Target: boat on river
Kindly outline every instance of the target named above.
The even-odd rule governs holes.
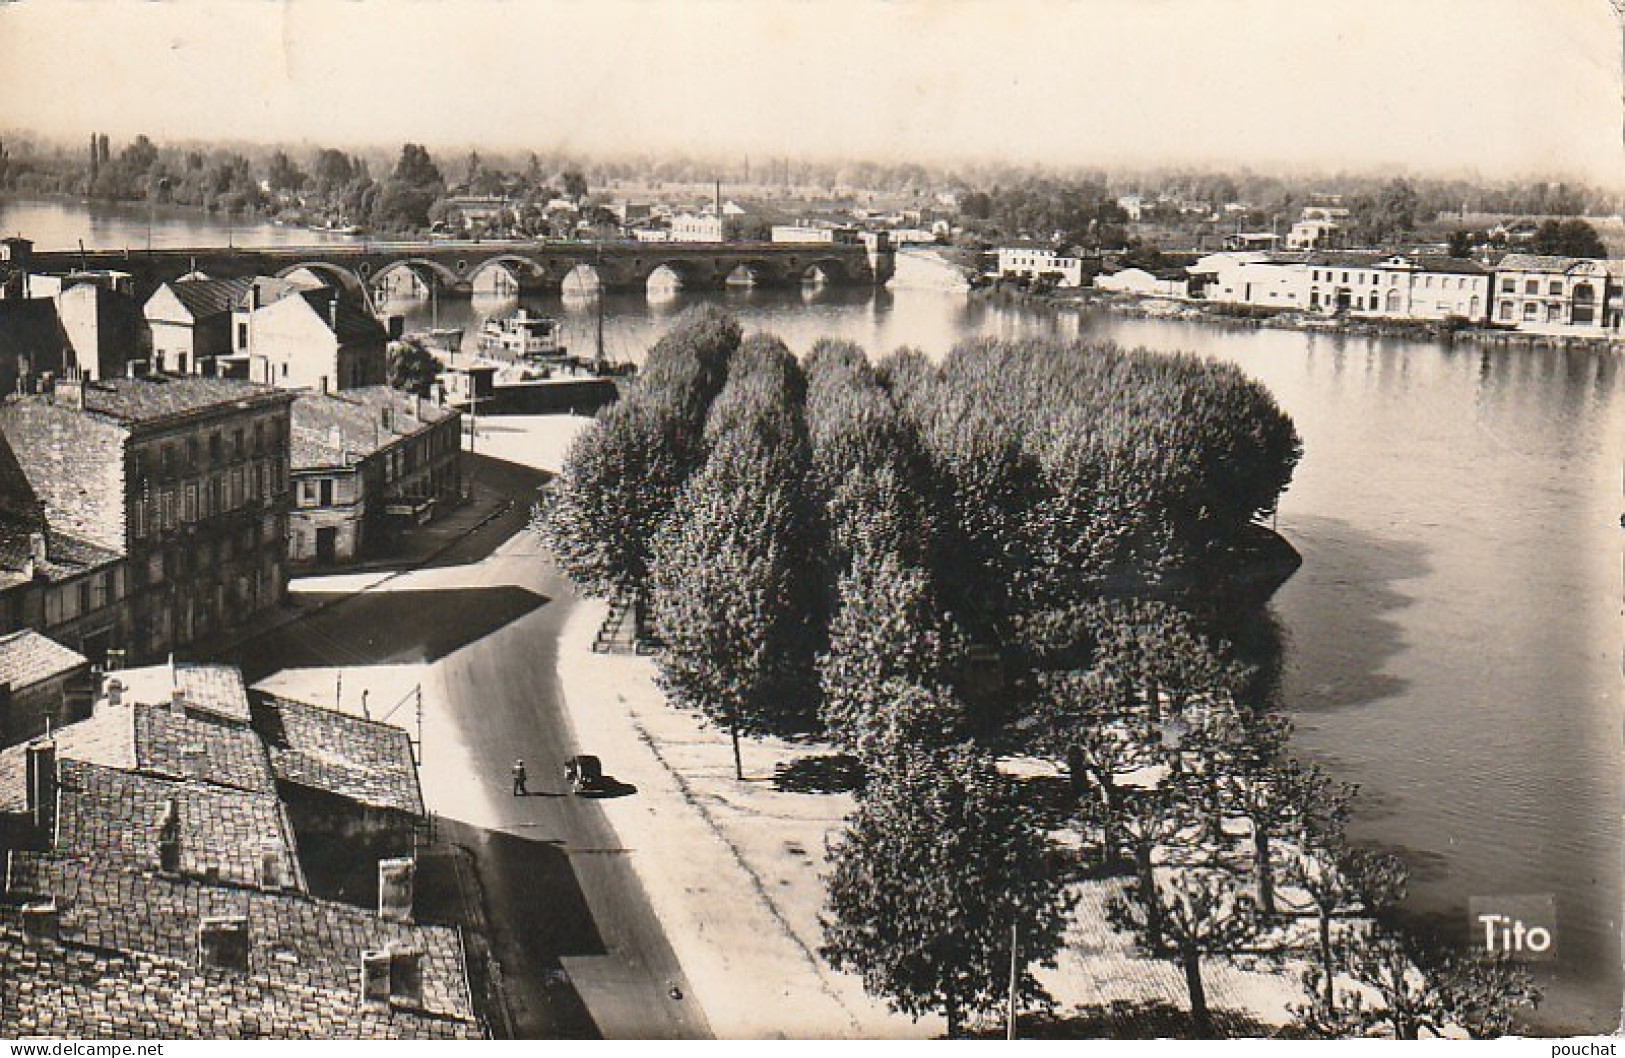
[[[561,362],[566,356],[566,348],[561,339],[562,331],[558,320],[552,317],[532,314],[522,307],[515,315],[506,317],[492,317],[485,322],[481,330],[479,346],[482,351],[504,360],[535,363]]]

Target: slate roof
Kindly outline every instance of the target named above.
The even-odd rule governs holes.
[[[133,669],[117,670],[107,673],[107,678],[121,681],[125,701],[163,705],[172,701],[172,691],[178,685],[183,691],[187,708],[244,724],[251,720],[247,691],[240,670],[230,665],[199,663],[167,663]]]
[[[88,665],[88,660],[76,652],[34,631],[26,629],[0,637],[0,684],[9,684],[13,690],[25,688],[71,672],[77,668]]]
[[[276,789],[269,756],[259,737],[246,727],[196,714],[177,714],[168,707],[137,703],[130,706],[134,721],[135,757],[138,769],[144,773],[180,779],[192,778],[202,782],[258,793],[274,794]],[[103,709],[126,708],[103,705]]]
[[[405,730],[308,704],[267,695],[255,708],[255,724],[270,751],[272,767],[277,780],[342,797],[366,805],[397,810],[420,817],[425,812],[412,748]]]
[[[254,284],[254,278],[240,278],[179,281],[167,284],[168,288],[192,317],[194,323],[201,322],[212,316],[229,315]]]
[[[66,533],[46,531],[46,561],[34,563],[36,573],[53,582],[68,580],[93,570],[117,562],[122,556],[120,552],[106,548]],[[0,585],[6,582],[6,573],[14,574],[13,579],[19,581],[32,555],[32,535],[40,530],[32,524],[0,519]]]

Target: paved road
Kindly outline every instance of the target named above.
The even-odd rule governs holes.
[[[291,667],[430,663],[427,681],[448,704],[449,729],[459,748],[425,745],[424,782],[429,806],[444,815],[443,836],[474,852],[516,1034],[521,1037],[695,1038],[710,1035],[703,1015],[687,995],[691,993],[629,860],[596,802],[566,795],[557,765],[577,750],[563,709],[555,664],[558,635],[574,602],[570,589],[539,547],[516,534],[540,479],[532,472],[506,463],[477,459],[479,478],[517,498],[514,507],[453,547],[427,568],[399,576],[256,640],[241,659],[250,680]],[[509,770],[516,757],[527,761],[532,797],[513,798]]]

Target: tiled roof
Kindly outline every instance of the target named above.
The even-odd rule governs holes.
[[[33,564],[36,574],[52,582],[64,581],[118,561],[122,556],[120,552],[97,545],[66,533],[46,531],[46,561]],[[20,581],[33,553],[33,535],[40,531],[33,524],[0,518],[0,585],[9,580]]]
[[[335,395],[299,390],[291,411],[291,466],[293,470],[321,467],[352,466],[403,437],[408,437],[457,413],[424,400],[420,419],[417,399],[389,387],[373,386],[346,390]],[[389,427],[384,427],[386,409]]]
[[[393,809],[419,816],[425,812],[410,742],[407,733],[397,728],[311,705],[268,696],[255,709],[255,724],[265,739],[277,780],[346,798],[367,805]]]
[[[292,827],[276,793],[256,793],[208,784],[139,774],[66,759],[60,761],[56,850],[112,867],[139,870],[157,870],[160,842],[171,802],[179,848],[178,874],[247,887],[265,886],[264,865],[266,855],[276,856],[275,887],[302,890],[304,886],[295,853]]]
[[[298,292],[312,309],[335,335],[341,345],[386,342],[388,337],[386,330],[377,319],[334,290],[324,287]]]
[[[86,383],[84,390],[85,409],[125,424],[133,424],[194,413],[222,405],[233,406],[274,403],[289,399],[285,392],[244,380],[194,376],[150,375],[138,378],[109,378]]]
[[[171,702],[173,689],[178,686],[183,690],[187,708],[246,724],[251,718],[247,694],[240,670],[230,665],[198,663],[167,663],[140,668],[111,671],[106,677],[121,681],[125,701],[162,705]]]
[[[201,322],[211,316],[230,314],[253,284],[254,279],[242,278],[178,281],[167,285],[170,290],[192,316],[194,322]]]
[[[1582,264],[1597,264],[1606,266],[1606,262],[1597,259],[1517,253],[1508,253],[1496,265],[1496,271],[1515,271],[1563,274]]]
[[[270,976],[196,970],[195,958],[116,953],[42,940],[25,940],[14,925],[0,925],[0,964],[15,972],[0,974],[0,1035],[10,1038],[203,1039],[478,1039],[481,1035],[474,1022],[428,1016],[396,1008],[360,1004],[357,989],[320,989]]]
[[[125,709],[101,709],[86,719],[58,728],[52,735],[58,761],[75,761],[123,771],[134,771],[137,767],[133,711]],[[20,811],[26,806],[26,745],[16,745],[0,751],[0,811]]]
[[[196,714],[177,714],[165,706],[133,703],[136,766],[144,773],[180,779],[192,778],[201,782],[272,795],[276,788],[267,749],[252,729]],[[103,704],[102,710],[119,708]]]
[[[423,1014],[472,1022],[474,1013],[464,974],[464,955],[460,939],[452,928],[399,923],[380,918],[375,912],[296,894],[204,884],[61,853],[17,853],[13,889],[42,896],[54,895],[61,910],[59,931],[62,941],[125,953],[141,953],[193,963],[196,957],[198,927],[202,917],[241,916],[247,919],[249,955],[247,972],[214,970],[206,975],[214,980],[259,979],[308,994],[342,996],[334,1029],[341,1032],[359,1011],[361,953],[391,946],[422,951]]]
[[[7,398],[0,403],[0,428],[35,492],[44,503],[51,527],[122,554],[124,547],[124,427],[101,416],[82,414],[64,401],[59,403],[45,397]]]
[[[89,663],[84,656],[34,631],[26,629],[0,637],[0,684],[7,684],[15,691],[67,674]]]

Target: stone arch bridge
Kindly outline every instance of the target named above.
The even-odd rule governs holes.
[[[477,288],[523,293],[559,291],[569,278],[615,292],[647,290],[652,276],[685,289],[717,288],[740,277],[762,286],[790,286],[813,280],[835,285],[881,285],[893,275],[893,252],[883,238],[871,244],[546,242],[534,241],[371,241],[280,247],[33,252],[32,268],[46,272],[63,272],[82,267],[132,272],[142,298],[162,284],[197,269],[215,278],[257,275],[286,275],[306,268],[333,285],[365,294],[405,280],[446,296],[470,296]]]

